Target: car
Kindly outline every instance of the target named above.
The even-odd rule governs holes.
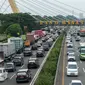
[[[80,37],[76,37],[75,41],[76,39],[76,41],[80,41]]]
[[[75,52],[73,48],[67,48],[67,55],[75,55]]]
[[[46,42],[46,38],[42,38],[42,42]]]
[[[7,72],[11,72],[12,70],[12,72],[16,71],[16,67],[15,67],[14,63],[10,62],[8,63],[6,63],[5,68]]]
[[[67,48],[73,48],[73,43],[72,42],[68,42],[67,44]]]
[[[36,57],[44,57],[44,52],[43,48],[39,48],[36,53]]]
[[[8,77],[8,73],[5,69],[5,68],[0,67],[0,81],[5,81]]]
[[[6,62],[10,62],[12,59],[12,57],[10,56],[5,56],[4,61]]]
[[[66,69],[67,67],[67,76],[78,76],[78,66],[76,62],[68,62]]]
[[[53,41],[49,39],[45,42],[48,43],[49,47],[51,47],[53,43]]]
[[[68,61],[76,61],[75,56],[68,55]]]
[[[37,50],[37,48],[38,48],[36,44],[35,44],[33,45],[32,46],[32,50]]]
[[[14,58],[12,62],[13,62],[15,66],[22,66],[24,63],[24,59],[22,57],[18,57],[18,56]]]
[[[29,69],[20,69],[16,74],[16,81],[17,83],[24,82],[29,82],[31,79],[31,73]]]
[[[83,85],[81,81],[82,80],[72,80],[70,84],[68,85]]]
[[[23,54],[24,52],[24,56],[31,56],[32,54],[32,52],[31,47],[27,47],[26,49],[25,47]]]
[[[49,50],[49,45],[48,44],[44,44],[43,47],[44,50],[47,51]]]
[[[41,47],[42,45],[42,41],[38,41],[36,45],[38,46],[36,47]]]
[[[38,58],[29,58],[27,66],[28,69],[34,68],[38,68],[39,66],[39,62]]]

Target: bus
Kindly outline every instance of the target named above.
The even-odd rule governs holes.
[[[80,60],[85,60],[85,42],[81,42],[83,43],[80,43],[79,50],[79,54]]]

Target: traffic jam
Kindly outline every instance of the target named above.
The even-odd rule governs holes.
[[[85,69],[82,67],[84,66],[85,54],[85,37],[84,39],[85,35],[85,30],[83,29],[81,29],[77,27],[74,27],[70,29],[69,30],[66,37],[66,60],[65,75],[65,85],[84,85],[85,79],[84,81],[85,75],[84,76]]]
[[[9,38],[7,43],[0,43],[0,85],[5,85],[7,83],[9,85],[15,85],[17,83],[27,82],[31,82],[31,81],[39,68],[48,52],[50,49],[53,43],[58,37],[60,35],[60,31],[56,28],[58,27],[54,27],[54,29],[49,30],[51,31],[46,31],[38,30],[34,32],[34,31],[30,33],[27,33],[25,42],[21,37],[13,37]],[[47,26],[46,28],[48,28]],[[35,32],[35,36],[34,34]]]

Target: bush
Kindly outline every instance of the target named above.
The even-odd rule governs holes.
[[[55,76],[56,72],[57,64],[59,56],[62,43],[63,37],[63,36],[62,34],[56,42],[49,55],[46,62],[45,63],[37,79],[35,83],[35,85],[53,85],[54,83]]]

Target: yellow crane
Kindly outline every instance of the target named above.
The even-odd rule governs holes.
[[[15,2],[15,0],[8,0],[13,12],[15,13],[19,13],[20,12]]]

